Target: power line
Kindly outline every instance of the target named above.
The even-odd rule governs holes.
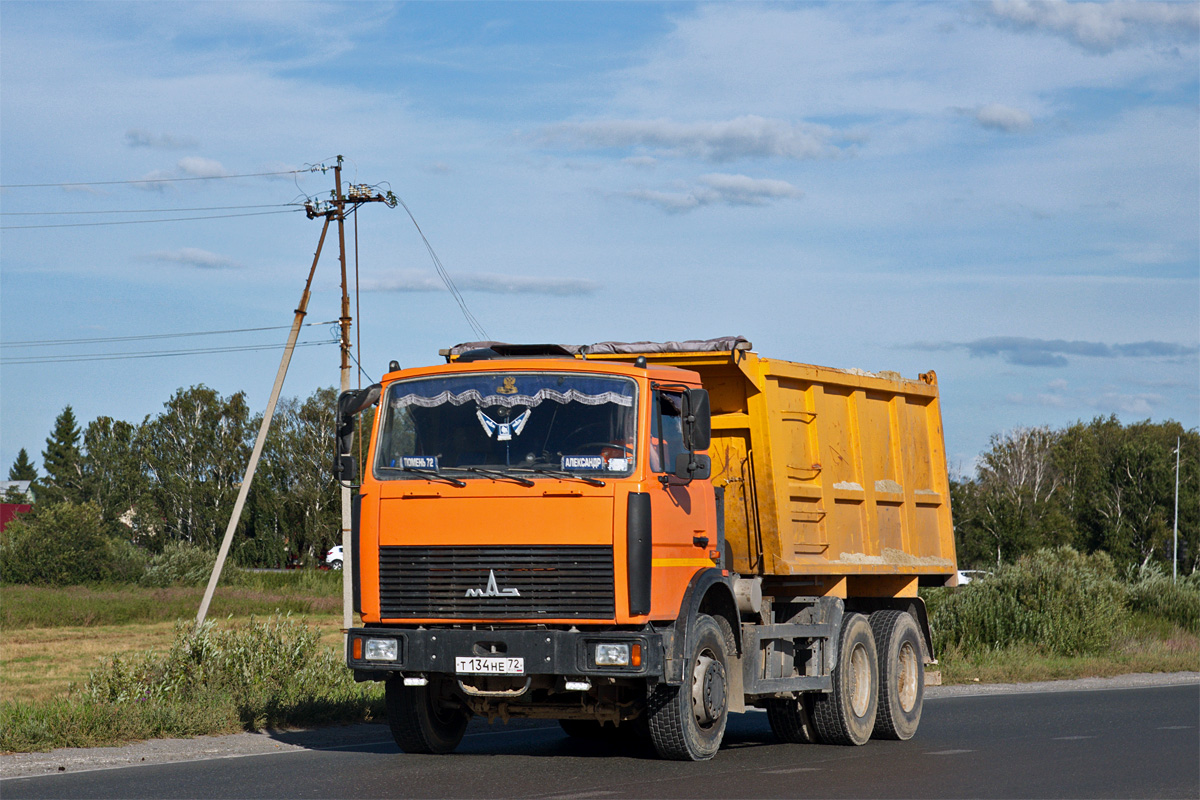
[[[324,167],[318,165],[306,169],[226,175],[200,176],[169,178],[144,178],[132,180],[46,183],[20,184],[0,184],[0,189],[34,188],[72,187],[89,186],[118,185],[215,180],[283,175],[293,175],[308,172],[323,171]]]
[[[191,349],[171,351],[145,351],[121,354],[111,353],[84,355],[69,355],[37,357],[24,357],[0,359],[0,365],[25,365],[51,363],[69,363],[95,361],[103,361],[213,354],[270,350],[276,350],[286,347],[286,344],[272,344],[270,345],[257,345]],[[323,340],[297,343],[296,347],[320,346],[337,344],[336,341]]]
[[[410,209],[402,199],[397,197],[399,203],[407,213],[422,239],[430,255],[436,270],[439,276],[459,306],[463,314],[476,336],[483,340],[489,339],[482,326],[467,307],[465,300],[457,288],[452,279],[421,229]]]
[[[201,211],[296,207],[303,207],[298,203],[286,203],[282,204],[269,204],[230,206],[183,208],[157,209],[109,210],[79,211],[50,211],[28,212],[0,212],[0,216],[46,216],[79,215],[117,214],[136,213],[163,213]]]
[[[10,342],[0,342],[0,348],[19,347],[57,346],[71,344],[93,344],[202,336],[266,331],[273,330],[288,330],[292,326],[269,326],[250,328],[140,335],[115,337],[90,337],[71,339],[29,340]],[[338,324],[334,321],[302,323],[304,327]]]
[[[0,226],[0,230],[31,229],[62,228],[108,226],[155,223],[178,221],[221,219],[295,213],[304,209],[296,208],[279,211],[255,212],[250,213],[173,218],[138,220],[111,221],[88,223],[71,223],[32,225]]]
[[[348,354],[357,366],[360,374],[366,377],[372,384],[376,382],[366,370],[362,366],[357,357],[351,352]]]

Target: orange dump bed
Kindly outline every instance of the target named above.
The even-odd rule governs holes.
[[[909,381],[894,373],[868,374],[763,358],[750,351],[646,353],[647,360],[697,371],[710,394],[713,414],[712,481],[724,489],[725,531],[732,567],[741,574],[828,576],[851,576],[850,594],[895,594],[880,582],[886,576],[907,577],[903,593],[915,592],[915,577],[925,584],[952,581],[956,573],[947,470],[936,376],[931,372]],[[863,580],[868,576],[880,576],[880,581]]]

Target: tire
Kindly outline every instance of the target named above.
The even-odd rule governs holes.
[[[344,563],[340,560],[335,560],[331,562],[330,561],[330,565],[333,570],[341,570]]]
[[[819,741],[811,716],[812,698],[811,693],[801,693],[789,698],[775,698],[768,700],[766,708],[769,724],[778,739],[784,743],[801,744],[813,744]]]
[[[432,681],[424,687],[404,686],[402,678],[392,678],[385,683],[385,696],[389,726],[396,744],[407,754],[444,754],[452,752],[462,740],[471,714],[465,707],[451,708],[440,702],[445,694],[446,683]]]
[[[873,733],[875,739],[907,740],[913,737],[919,724],[923,705],[924,679],[924,663],[921,643],[922,635],[913,615],[892,609],[871,613],[870,620],[878,651],[878,666],[880,677],[878,711]]]
[[[650,737],[659,756],[665,759],[687,761],[711,760],[720,747],[728,717],[728,686],[727,673],[734,645],[732,629],[727,622],[723,627],[711,616],[702,614],[697,616],[689,635],[689,650],[687,654],[685,681],[680,687],[658,683],[648,697],[646,710]]]
[[[861,745],[866,743],[872,735],[877,717],[879,674],[878,659],[873,633],[867,618],[861,614],[849,613],[843,618],[836,665],[832,672],[832,692],[814,695],[812,717],[815,729],[822,742],[840,745]]]

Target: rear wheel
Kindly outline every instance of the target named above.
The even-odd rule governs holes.
[[[408,754],[445,754],[453,751],[463,739],[471,713],[454,697],[446,682],[431,680],[427,686],[404,686],[402,678],[392,678],[385,683],[385,695],[389,725],[396,744]]]
[[[728,688],[727,671],[733,646],[731,626],[720,626],[710,615],[698,615],[689,636],[690,643],[683,686],[657,684],[647,700],[648,725],[651,739],[659,755],[664,759],[696,761],[711,759],[720,747],[728,716]]]
[[[866,617],[857,613],[849,613],[843,619],[839,643],[837,663],[832,672],[832,692],[814,696],[812,714],[814,726],[821,741],[832,744],[849,745],[863,745],[870,739],[875,725],[878,701],[878,658],[872,629]]]
[[[910,739],[915,733],[919,724],[923,703],[924,677],[924,662],[921,646],[921,633],[912,615],[902,611],[887,610],[871,613],[870,622],[877,645],[880,680],[878,711],[873,734],[875,738],[903,740]]]

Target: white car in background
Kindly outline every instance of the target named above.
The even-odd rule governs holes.
[[[327,552],[324,563],[334,570],[341,570],[343,563],[343,545],[336,545]]]
[[[968,584],[975,580],[990,576],[994,573],[983,570],[958,570],[958,582],[959,586]],[[339,547],[339,559],[341,558],[340,549]]]

